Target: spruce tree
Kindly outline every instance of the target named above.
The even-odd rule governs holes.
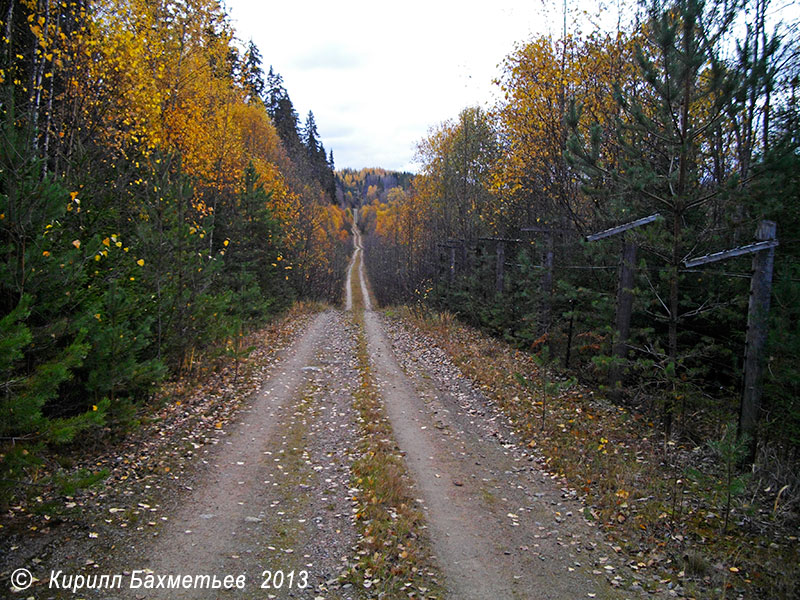
[[[319,136],[314,116],[312,111],[309,110],[303,130],[303,142],[306,148],[307,155],[312,162],[316,161],[320,148]]]
[[[243,85],[248,96],[247,100],[251,103],[263,101],[263,97],[266,90],[266,83],[264,80],[262,66],[262,58],[259,49],[252,40],[250,40],[245,55],[242,67],[242,75]]]
[[[285,95],[278,99],[274,114],[272,115],[273,123],[280,138],[290,158],[297,164],[302,164],[305,157],[305,147],[300,137],[298,130],[298,115],[288,94],[283,94]]]
[[[286,96],[286,91],[283,85],[283,79],[281,75],[275,72],[271,65],[266,80],[265,99],[265,104],[269,115],[274,120],[278,110],[280,100]]]

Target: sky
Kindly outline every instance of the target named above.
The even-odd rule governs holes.
[[[561,35],[564,25],[562,0],[406,0],[402,2],[379,0],[223,0],[238,38],[243,45],[252,39],[261,51],[266,72],[271,65],[281,77],[303,124],[310,109],[325,148],[333,151],[336,169],[374,167],[415,172],[419,167],[414,161],[416,146],[432,128],[456,116],[467,106],[491,106],[500,89],[492,82],[502,74],[502,62],[519,44],[541,34]],[[568,0],[567,30],[590,29],[589,22],[611,30],[616,26],[619,5],[635,4],[630,0]],[[789,7],[796,18],[796,0],[773,0],[776,13]]]
[[[541,0],[489,0],[482,2],[439,0],[407,0],[402,2],[339,0],[316,1],[226,0],[225,5],[238,38],[245,43],[252,38],[262,53],[265,72],[271,65],[281,77],[302,123],[311,109],[325,149],[333,151],[336,168],[383,167],[389,169],[415,171],[414,156],[417,144],[435,125],[456,117],[464,107],[489,104],[497,88],[491,83],[500,73],[499,65],[513,49],[515,43],[529,39],[534,32],[546,32],[552,25],[559,33],[564,24],[561,15],[546,19]]]

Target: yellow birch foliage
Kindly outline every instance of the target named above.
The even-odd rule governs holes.
[[[490,184],[499,156],[499,147],[495,124],[492,116],[478,107],[462,109],[458,119],[445,121],[430,131],[428,137],[421,141],[418,147],[418,159],[423,165],[421,175],[415,182],[416,191],[436,208],[440,234],[461,239],[473,239],[495,229],[495,223],[490,214]]]
[[[383,203],[377,200],[359,209],[359,220],[366,234],[380,237],[382,246],[396,248],[398,252],[397,256],[404,273],[413,273],[416,267],[426,263],[432,248],[436,242],[433,226],[435,209],[426,193],[417,188],[417,184],[424,184],[425,177],[417,176],[411,189],[405,191],[399,188],[392,189],[387,196],[387,202]]]
[[[183,169],[196,180],[195,206],[201,214],[210,214],[220,194],[234,195],[241,183],[247,164],[252,163],[277,215],[285,223],[293,222],[298,209],[297,200],[289,190],[283,174],[291,167],[263,104],[245,102],[245,93],[234,79],[230,59],[233,46],[233,35],[220,4],[214,0],[192,0],[185,2],[170,0],[105,0],[98,4],[89,38],[84,43],[84,71],[78,96],[86,99],[83,108],[85,121],[92,124],[104,142],[122,152],[131,147],[146,153],[158,148],[180,153]]]
[[[326,264],[331,243],[341,243],[348,234],[342,210],[330,208],[316,185],[307,183],[300,167],[292,164],[262,103],[250,97],[237,73],[239,52],[221,2],[217,0],[97,0],[87,11],[76,6],[70,19],[48,18],[50,3],[25,0],[18,6],[28,12],[28,24],[38,42],[32,56],[23,56],[0,74],[0,78],[21,78],[13,82],[30,95],[30,110],[23,113],[37,131],[37,120],[48,103],[56,107],[39,125],[55,135],[38,134],[48,145],[43,151],[69,162],[71,149],[88,144],[105,149],[108,164],[146,160],[156,152],[180,155],[181,169],[194,181],[193,213],[186,218],[199,233],[203,222],[227,203],[228,214],[235,214],[235,203],[249,164],[255,168],[259,183],[268,194],[268,206],[281,224],[286,251],[304,265]],[[46,85],[56,71],[60,79],[60,86]]]
[[[632,78],[632,40],[619,36],[596,33],[583,39],[571,35],[564,40],[541,37],[519,46],[504,60],[501,78],[497,82],[503,95],[495,110],[507,154],[493,177],[493,189],[498,196],[496,208],[498,219],[526,219],[523,215],[548,216],[556,202],[569,204],[575,213],[581,213],[583,199],[564,159],[564,150],[569,133],[565,118],[571,102],[576,102],[582,109],[579,128],[585,134],[595,122],[606,132],[612,131],[618,110],[613,94],[614,85],[623,85]]]

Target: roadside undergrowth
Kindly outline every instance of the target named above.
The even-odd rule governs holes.
[[[354,396],[354,405],[358,413],[358,421],[363,434],[359,446],[359,457],[352,466],[354,495],[355,521],[359,536],[356,564],[341,576],[340,580],[363,590],[367,597],[394,598],[440,599],[445,597],[440,574],[435,566],[421,508],[410,492],[411,481],[402,456],[394,440],[392,429],[383,409],[371,369],[364,326],[363,303],[360,286],[353,285],[353,317],[357,330],[357,352],[360,380]]]
[[[6,539],[23,547],[28,540],[33,548],[42,542],[30,536],[68,535],[63,525],[70,524],[83,528],[99,526],[109,533],[93,543],[99,544],[105,536],[112,545],[116,534],[128,528],[143,528],[140,522],[151,509],[138,509],[132,498],[153,507],[159,502],[159,496],[202,452],[203,447],[216,441],[240,406],[262,383],[262,372],[275,362],[277,352],[288,345],[320,306],[298,303],[287,314],[244,338],[242,345],[255,347],[251,352],[234,355],[224,354],[197,367],[192,373],[162,385],[148,404],[140,409],[137,427],[120,438],[109,436],[101,446],[76,445],[48,458],[39,475],[40,481],[30,494],[20,498],[0,514],[0,529]],[[132,505],[130,510],[108,513],[108,506]],[[1,555],[6,544],[0,544]]]
[[[392,316],[412,325],[448,354],[455,366],[504,412],[522,443],[537,452],[544,467],[562,483],[577,491],[585,505],[583,515],[587,520],[602,527],[612,548],[626,555],[635,580],[647,590],[670,584],[688,598],[792,598],[800,573],[800,565],[797,533],[784,528],[782,536],[748,529],[735,523],[749,518],[756,508],[742,501],[731,514],[731,526],[726,529],[722,486],[708,486],[691,477],[688,469],[699,450],[670,442],[665,446],[659,430],[643,416],[614,405],[580,385],[560,390],[547,397],[547,417],[542,420],[541,369],[533,357],[461,324],[446,315],[420,315],[407,308],[392,310]],[[548,374],[547,379],[559,380],[558,375]]]

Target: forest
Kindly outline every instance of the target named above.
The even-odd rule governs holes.
[[[405,191],[410,188],[414,177],[413,173],[391,171],[380,168],[364,168],[359,170],[343,169],[336,173],[336,199],[339,204],[344,206],[353,207],[374,203],[385,204],[391,201],[391,194]]]
[[[113,0],[87,1],[17,0],[2,3],[0,65],[0,360],[0,496],[8,501],[38,479],[44,452],[78,440],[99,442],[134,427],[138,410],[161,380],[190,372],[209,357],[240,352],[243,334],[286,309],[295,299],[335,300],[340,296],[349,252],[349,214],[335,203],[333,156],[323,146],[311,111],[302,124],[279,74],[265,69],[257,46],[237,41],[221,4],[214,0]]]
[[[385,304],[409,303],[419,314],[447,313],[529,352],[564,380],[574,377],[658,424],[663,446],[713,447],[731,469],[727,489],[742,494],[749,480],[753,499],[764,490],[783,490],[784,499],[798,496],[797,464],[800,441],[800,260],[798,208],[800,197],[800,131],[798,99],[800,41],[795,24],[772,23],[770,1],[673,0],[641,3],[629,23],[614,30],[536,37],[519,43],[499,67],[496,102],[488,107],[469,107],[433,129],[417,146],[421,169],[410,188],[359,210],[359,223],[365,235],[365,261],[378,298]]]
[[[366,335],[340,310],[346,281],[363,318],[412,322],[416,343],[448,351],[459,374],[506,416],[554,484],[584,504],[578,516],[602,531],[633,571],[653,567],[719,586],[715,597],[725,597],[732,577],[758,597],[790,597],[796,587],[800,484],[800,39],[796,23],[776,22],[772,0],[641,0],[613,30],[596,28],[520,39],[498,67],[494,101],[465,109],[431,128],[416,149],[417,174],[377,168],[335,170],[333,150],[324,147],[313,111],[301,119],[277,70],[252,42],[239,41],[219,0],[5,0],[0,8],[0,507],[26,512],[74,463],[124,440],[156,410],[159,390],[178,380],[200,380],[218,361],[233,364],[253,351],[248,336],[299,305],[341,327],[318,327],[318,341],[336,333],[357,359],[372,416],[359,418],[380,436],[379,452],[365,449],[358,465],[390,459],[397,483],[403,462],[380,410],[382,388],[367,377],[371,368]],[[361,507],[382,511],[380,480],[366,475],[341,485],[374,485]],[[384,547],[369,529],[362,560],[383,559]],[[222,429],[201,407],[197,408],[197,428]],[[100,468],[77,474],[81,487],[106,477]],[[298,359],[298,380],[324,371]],[[384,514],[385,530],[395,535],[397,511]],[[446,487],[463,488],[470,480],[460,476]],[[365,311],[373,294],[383,311]]]

